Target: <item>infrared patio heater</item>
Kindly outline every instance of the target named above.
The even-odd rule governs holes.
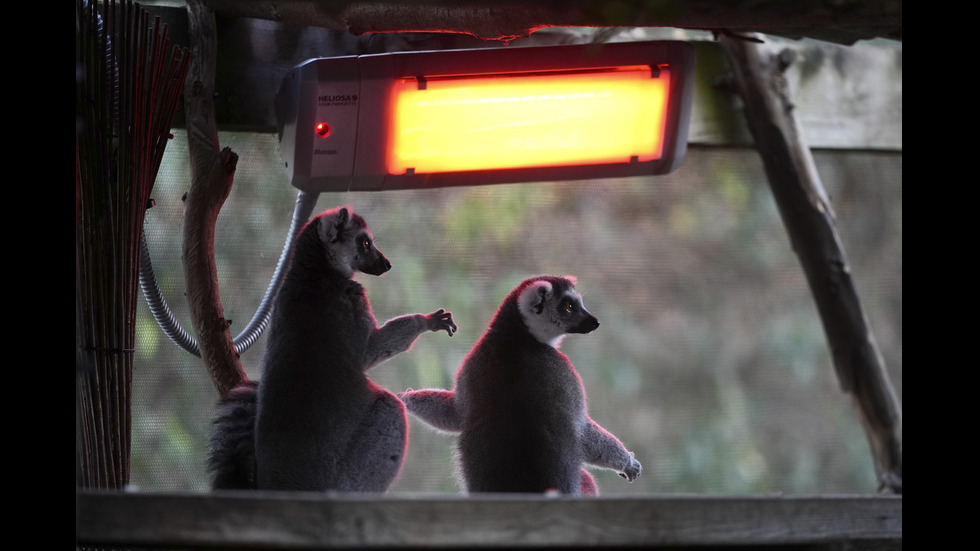
[[[678,167],[685,156],[692,97],[694,62],[693,46],[685,42],[656,41],[508,48],[408,52],[312,59],[292,69],[284,78],[276,99],[281,155],[293,186],[309,192],[374,191],[501,183],[589,179],[664,174]]]
[[[694,48],[684,41],[653,41],[553,46],[404,52],[311,59],[286,73],[275,100],[281,154],[288,177],[299,192],[290,229],[273,278],[254,317],[234,340],[235,351],[241,353],[257,340],[271,316],[272,298],[279,287],[292,241],[310,217],[321,192],[396,190],[504,183],[629,177],[665,174],[677,168],[685,157],[693,91]],[[200,356],[198,344],[175,320],[156,284],[144,238],[140,280],[152,313],[169,338],[188,352]]]

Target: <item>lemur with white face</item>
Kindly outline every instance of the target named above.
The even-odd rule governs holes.
[[[363,219],[346,206],[325,211],[306,224],[295,241],[286,274],[275,299],[260,383],[249,382],[232,390],[219,406],[211,439],[212,449],[209,463],[214,489],[320,490],[385,492],[401,469],[408,441],[406,409],[400,400],[365,376],[366,370],[409,348],[424,331],[445,331],[451,336],[457,329],[451,314],[441,309],[430,314],[413,314],[397,317],[378,327],[363,287],[352,278],[356,271],[379,276],[392,268],[389,260],[375,247],[373,237]]]
[[[583,463],[614,470],[630,482],[640,475],[642,466],[620,441],[588,416],[584,384],[567,356],[557,349],[566,334],[591,332],[599,326],[599,320],[584,308],[573,277],[541,276],[526,279],[511,292],[502,303],[488,328],[465,358],[457,372],[454,390],[428,389],[399,393],[409,412],[438,430],[459,433],[457,448],[460,471],[465,493],[502,492],[537,493],[553,491],[571,495],[594,494],[598,491],[591,475],[583,468]]]

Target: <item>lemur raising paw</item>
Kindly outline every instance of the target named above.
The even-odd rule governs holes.
[[[400,470],[407,447],[408,428],[404,403],[365,376],[366,370],[410,348],[424,331],[446,331],[451,337],[457,328],[450,313],[440,309],[430,314],[412,314],[394,318],[378,327],[363,287],[352,278],[357,271],[379,276],[392,268],[389,260],[374,246],[374,239],[363,219],[346,206],[327,210],[306,224],[294,242],[286,274],[275,299],[260,383],[251,382],[236,388],[219,404],[211,440],[212,448],[209,464],[214,488],[248,488],[286,490],[386,491]]]

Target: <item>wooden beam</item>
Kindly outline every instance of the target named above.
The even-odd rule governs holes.
[[[798,0],[789,5],[783,0],[655,0],[643,2],[610,2],[606,0],[581,0],[570,2],[555,2],[551,0],[525,0],[488,3],[474,0],[419,0],[408,2],[386,2],[327,0],[209,0],[211,8],[224,15],[261,19],[348,31],[355,34],[378,32],[444,32],[468,34],[486,40],[508,41],[528,36],[536,30],[547,27],[587,26],[600,27],[667,27],[701,29],[728,29],[741,32],[752,30],[791,37],[810,37],[850,44],[858,40],[882,37],[901,40],[902,26],[902,2],[898,0],[843,0],[836,2],[821,0]]]
[[[848,549],[902,549],[902,496],[763,497],[551,498],[532,496],[409,497],[372,495],[330,495],[307,493],[216,492],[209,495],[81,492],[76,499],[76,544],[88,546],[140,546],[174,548],[257,548],[278,549],[472,547],[524,548],[534,547],[699,546],[805,546],[809,549],[846,544]]]

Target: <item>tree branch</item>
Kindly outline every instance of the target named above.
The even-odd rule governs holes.
[[[747,122],[763,160],[769,183],[795,252],[800,260],[816,303],[830,347],[837,376],[843,390],[851,394],[870,442],[881,490],[900,494],[902,490],[902,417],[901,408],[885,371],[884,363],[863,310],[835,224],[834,214],[799,126],[783,73],[793,59],[790,50],[775,54],[747,40],[723,35],[719,40],[734,71],[736,88],[742,98]]]
[[[214,230],[218,214],[232,187],[238,156],[227,147],[220,151],[213,102],[215,71],[216,34],[214,16],[203,0],[187,0],[187,7],[193,57],[185,87],[185,109],[191,169],[191,186],[185,198],[185,216],[183,236],[183,258],[187,293],[193,326],[196,333],[202,358],[220,395],[224,396],[230,389],[248,380],[234,346],[230,330],[230,321],[225,319],[220,296],[214,252]]]

